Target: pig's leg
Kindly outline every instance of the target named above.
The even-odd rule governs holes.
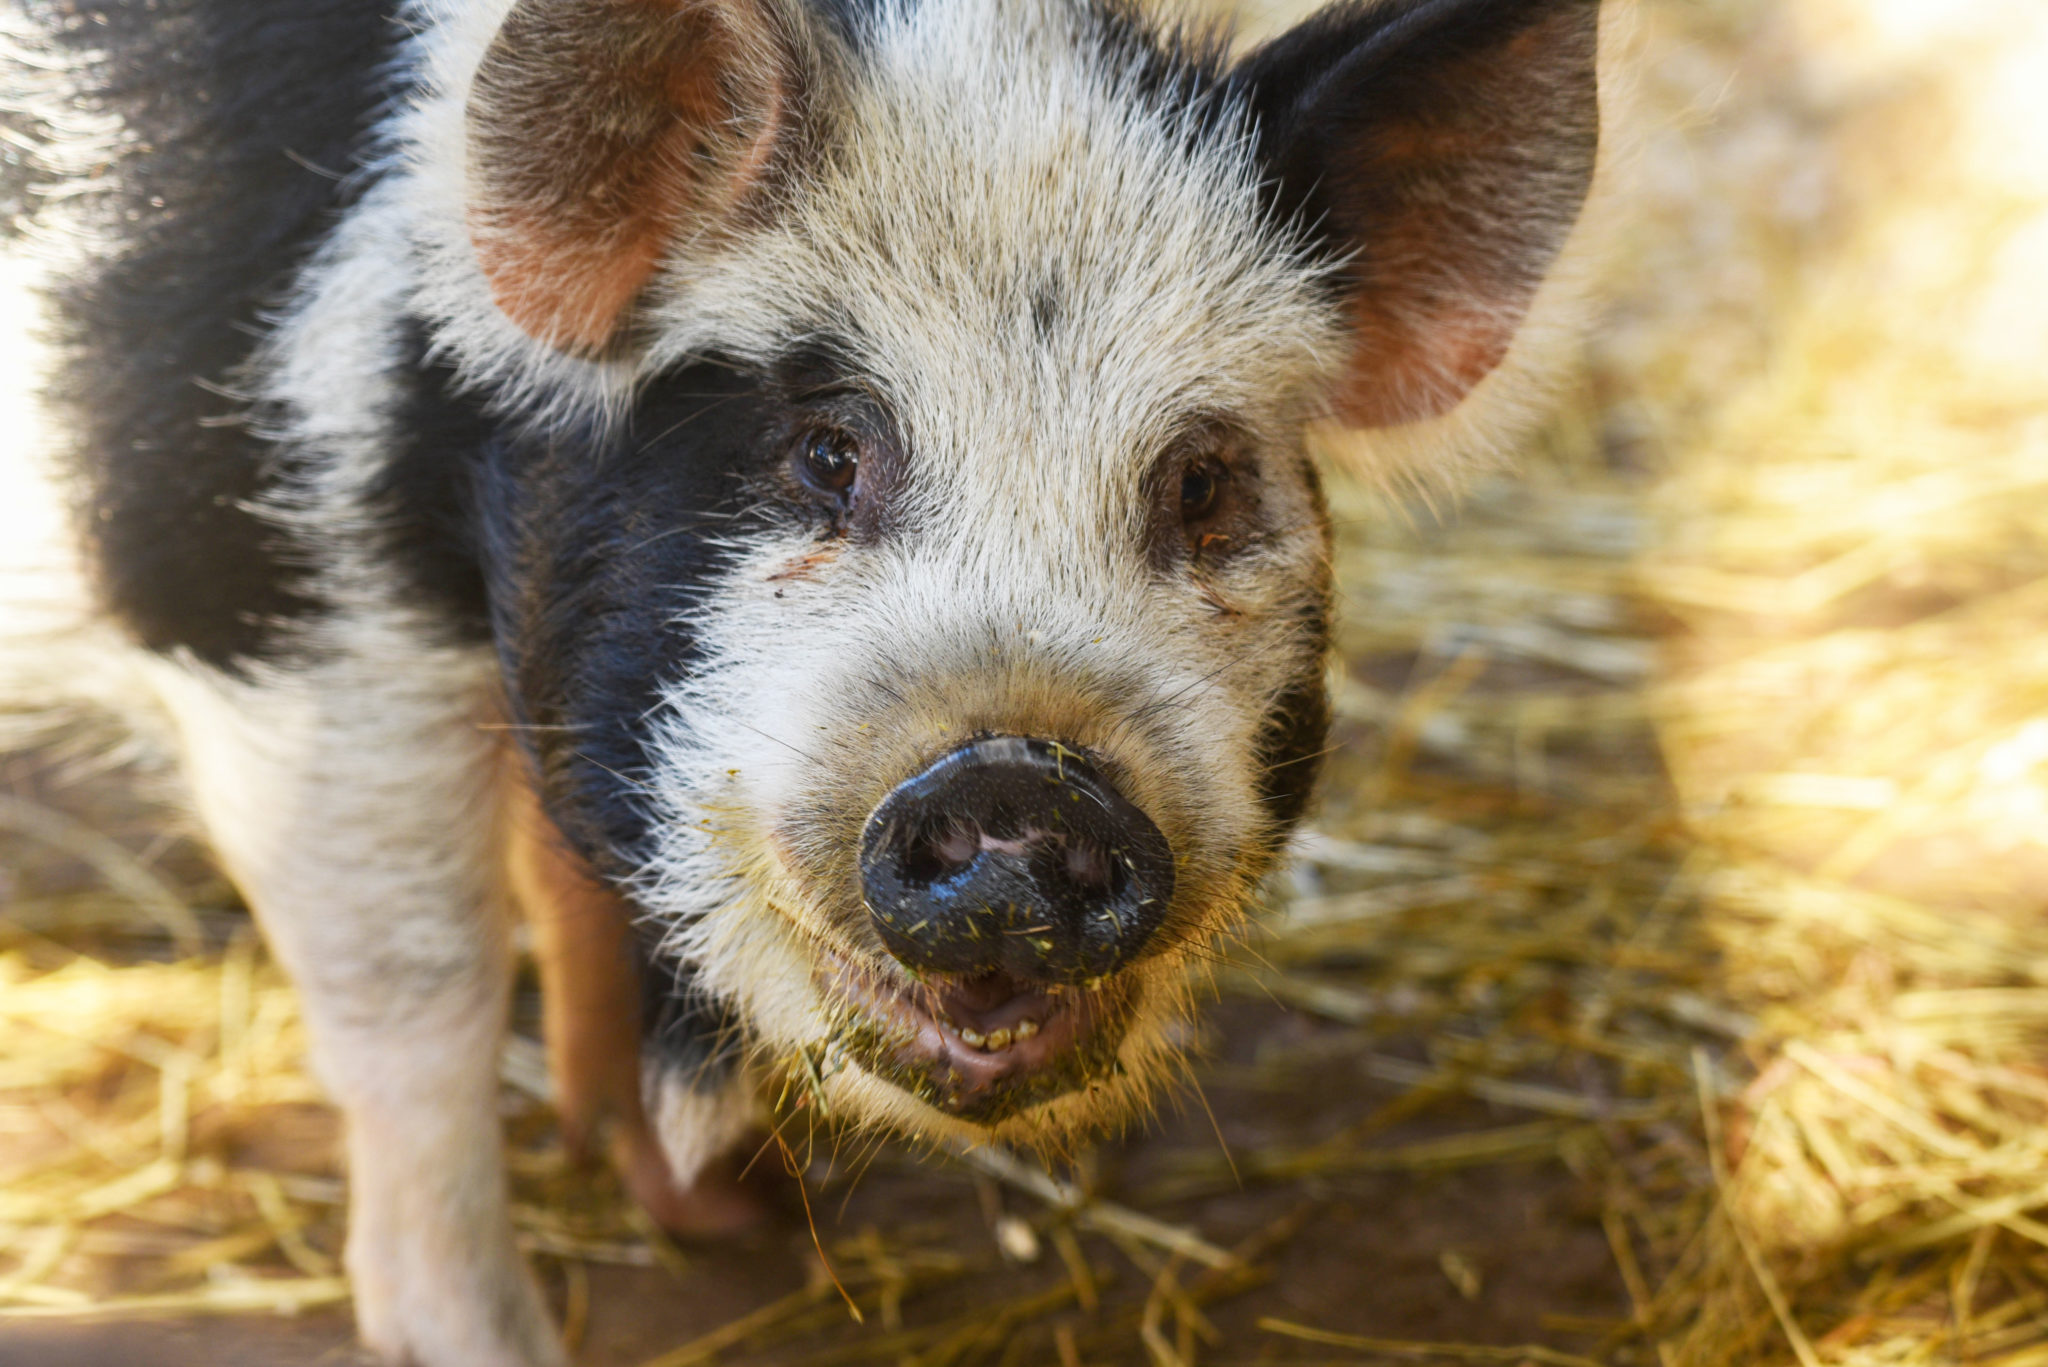
[[[641,986],[629,904],[594,878],[583,861],[568,849],[535,800],[525,764],[513,758],[505,787],[511,796],[508,856],[513,892],[530,927],[541,978],[548,1063],[566,1141],[581,1156],[607,1153],[636,1199],[663,1227],[682,1234],[715,1234],[738,1230],[759,1221],[763,1208],[715,1161],[693,1172],[674,1173],[648,1119],[642,1095]]]
[[[215,845],[299,991],[317,1070],[345,1114],[350,1184],[348,1259],[360,1334],[383,1358],[424,1367],[556,1367],[566,1359],[511,1234],[497,1103],[497,1060],[506,1017],[512,958],[498,859],[496,744],[484,729],[487,667],[470,657],[395,642],[252,685],[167,666],[161,689],[178,724],[195,801]]]

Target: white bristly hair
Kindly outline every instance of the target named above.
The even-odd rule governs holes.
[[[638,894],[709,989],[739,1004],[770,1054],[814,1051],[829,1062],[831,1104],[933,1135],[957,1123],[870,1077],[831,1044],[842,1011],[815,982],[820,950],[857,958],[854,852],[860,821],[893,784],[978,730],[1055,736],[1108,758],[1126,795],[1150,813],[1181,855],[1176,913],[1184,949],[1229,929],[1267,856],[1254,735],[1272,696],[1321,662],[1297,609],[1320,581],[1325,535],[1299,450],[1299,428],[1342,348],[1314,267],[1264,217],[1249,149],[1233,134],[1197,136],[1184,115],[1138,97],[1135,72],[1110,66],[1082,38],[1077,6],[965,0],[892,13],[875,34],[830,153],[777,222],[708,259],[677,264],[661,285],[656,365],[706,350],[767,359],[805,338],[830,335],[896,414],[914,468],[899,531],[797,582],[786,571],[818,546],[808,535],[746,542],[720,592],[688,621],[706,662],[667,689],[654,789],[663,834]],[[1254,437],[1274,537],[1200,586],[1153,573],[1140,546],[1148,471],[1180,423],[1223,413]],[[1113,1117],[1154,1081],[1184,1000],[1180,955],[1133,969],[1145,1007],[1123,1050],[1126,1084],[1059,1099],[1009,1128],[1040,1141]],[[1035,294],[1056,299],[1049,325],[1033,325]]]

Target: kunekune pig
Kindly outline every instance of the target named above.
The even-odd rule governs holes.
[[[518,901],[533,920],[565,1125],[580,1143],[608,1147],[662,1220],[701,1231],[744,1218],[742,1198],[705,1174],[763,1118],[764,1097],[927,1138],[1056,1146],[1137,1113],[1178,1064],[1191,965],[1229,935],[1305,809],[1326,738],[1331,543],[1304,426],[1398,427],[1447,413],[1499,365],[1584,202],[1596,155],[1596,0],[1404,0],[1338,5],[1242,56],[1104,0],[25,0],[17,123],[42,138],[42,208],[27,231],[54,267],[49,403],[94,601],[165,718],[194,811],[301,993],[319,1073],[346,1114],[351,1185],[348,1261],[362,1335],[381,1354],[430,1366],[560,1363],[564,1355],[511,1241],[494,1098]]]

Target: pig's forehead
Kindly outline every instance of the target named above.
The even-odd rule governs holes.
[[[925,441],[985,440],[987,425],[1024,426],[1040,439],[1072,425],[1133,432],[1191,410],[1239,411],[1256,421],[1301,402],[1336,355],[1334,322],[1317,271],[1262,208],[1255,161],[1241,119],[1147,93],[1134,61],[1089,43],[1068,6],[994,7],[961,0],[918,8],[883,26],[857,73],[828,146],[771,225],[678,277],[660,329],[669,354],[715,349],[768,356],[825,339],[870,376]]]

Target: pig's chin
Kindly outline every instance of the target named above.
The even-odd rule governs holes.
[[[1022,983],[997,973],[971,979],[933,976],[916,983],[894,972],[862,968],[840,960],[827,971],[826,989],[849,1008],[839,1040],[847,1055],[864,1069],[950,1117],[976,1125],[993,1126],[1062,1095],[1095,1086],[1117,1070],[1117,1051],[1128,1025],[1133,994],[1131,982],[1117,977],[1087,988],[1060,988]]]

